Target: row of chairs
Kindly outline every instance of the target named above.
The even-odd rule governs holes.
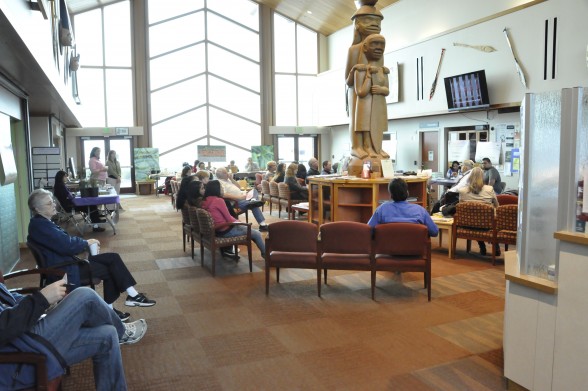
[[[292,205],[304,202],[308,202],[308,199],[293,199],[288,185],[284,183],[269,182],[265,180],[261,180],[261,197],[262,201],[269,203],[270,211],[270,216],[272,212],[272,206],[276,205],[278,209],[278,217],[281,217],[282,208],[284,208],[288,214],[288,219],[295,220],[295,212],[292,208]]]
[[[494,266],[496,263],[496,256],[494,248],[501,243],[505,244],[505,250],[508,250],[508,244],[516,245],[517,235],[517,228],[518,208],[517,204],[505,204],[499,205],[496,209],[490,204],[478,202],[461,202],[456,205],[456,212],[453,216],[454,220],[451,245],[454,259],[457,240],[458,238],[467,239],[466,252],[470,253],[472,240],[487,242],[492,243],[492,261]]]
[[[203,209],[185,204],[182,210],[183,248],[185,253],[187,243],[191,242],[191,255],[194,260],[195,241],[200,244],[200,250],[201,266],[204,266],[204,252],[205,248],[209,250],[211,254],[211,274],[215,277],[216,267],[216,250],[226,247],[233,247],[235,251],[235,260],[239,260],[238,251],[238,245],[243,245],[247,246],[250,273],[252,269],[251,225],[251,223],[236,222],[232,223],[227,223],[226,226],[215,226],[214,221],[209,212]],[[239,225],[244,225],[247,229],[247,234],[229,238],[219,237],[215,234],[217,229],[225,229]]]
[[[321,297],[321,270],[326,285],[328,269],[371,271],[371,296],[375,300],[376,272],[381,271],[406,272],[424,272],[424,286],[427,290],[428,301],[431,301],[431,244],[427,227],[419,224],[401,223],[394,223],[378,225],[373,232],[369,225],[356,222],[342,221],[323,224],[318,228],[315,224],[299,221],[279,221],[269,225],[269,232],[266,239],[265,275],[266,294],[269,294],[270,268],[276,268],[276,279],[279,284],[279,268],[293,268],[316,269],[318,297]]]

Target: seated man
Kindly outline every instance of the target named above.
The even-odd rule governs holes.
[[[313,157],[311,158],[310,158],[308,162],[309,168],[307,172],[307,176],[318,175],[320,175],[320,171],[318,169],[318,165],[319,163],[317,159]]]
[[[259,207],[264,203],[258,200],[258,194],[257,190],[253,189],[253,196],[251,199],[247,199],[247,192],[241,191],[239,186],[233,180],[229,178],[228,171],[224,168],[218,168],[216,171],[216,176],[223,188],[223,197],[230,200],[235,200],[241,210],[251,210],[255,218],[259,225],[259,231],[265,231],[268,229],[263,215]]]
[[[37,189],[32,192],[28,200],[28,205],[33,215],[29,223],[27,240],[40,247],[48,267],[67,261],[71,261],[73,256],[87,250],[91,244],[100,244],[99,240],[93,239],[85,240],[79,237],[71,236],[60,227],[51,221],[51,217],[55,215],[55,207],[51,193],[43,189]],[[114,301],[118,299],[120,293],[126,291],[128,295],[125,302],[126,306],[154,306],[156,302],[147,298],[145,294],[137,292],[134,286],[136,282],[119,255],[115,253],[105,253],[89,256],[90,266],[93,277],[97,277],[103,280],[104,290],[104,300],[111,306]],[[80,286],[80,268],[76,265],[72,265],[65,268],[68,277],[68,281],[76,286]],[[115,310],[122,320],[128,319],[131,315]]]
[[[321,172],[321,175],[328,175],[332,174],[331,167],[332,169],[331,162],[327,160],[322,163],[322,166],[323,168]]]
[[[106,220],[100,217],[98,209],[95,205],[89,207],[78,207],[74,205],[72,201],[75,197],[64,184],[68,181],[68,176],[67,172],[60,170],[55,174],[54,190],[54,195],[64,210],[70,213],[72,209],[84,213],[90,211],[90,219],[92,223],[95,223],[93,227],[93,232],[102,232],[106,230],[96,224],[106,222]]]
[[[9,292],[4,284],[0,284],[0,352],[28,352],[44,354],[47,358],[47,371],[49,379],[63,375],[66,367],[92,357],[95,387],[97,391],[123,390],[127,388],[119,344],[132,344],[138,342],[145,334],[147,327],[145,320],[141,319],[129,324],[123,324],[117,316],[95,292],[88,288],[80,288],[66,295],[66,280],[61,279],[47,286],[40,291],[27,296]],[[15,363],[0,365],[0,390],[33,388],[35,383],[34,366]]]
[[[433,206],[431,213],[432,214],[439,212],[445,205],[455,205],[459,200],[459,190],[468,186],[469,178],[471,171],[474,166],[474,162],[471,160],[465,160],[462,165],[461,170],[461,176],[456,184],[452,187],[446,192],[441,197]]]
[[[277,163],[274,161],[269,161],[266,166],[267,170],[265,174],[263,176],[263,180],[270,181],[271,181],[274,176],[276,175],[277,167]]]
[[[393,178],[389,184],[388,189],[393,202],[386,202],[378,207],[368,222],[373,229],[376,225],[397,222],[422,224],[427,226],[430,236],[434,237],[438,235],[438,228],[431,218],[426,209],[419,205],[409,203],[405,200],[408,198],[408,186],[405,180],[401,178]]]

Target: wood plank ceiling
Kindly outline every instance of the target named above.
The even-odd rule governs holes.
[[[285,16],[300,23],[305,26],[326,36],[352,24],[351,17],[357,8],[355,1],[351,0],[253,0],[256,2],[267,6],[275,10]],[[120,0],[68,0],[67,2],[70,13],[78,13],[105,5]],[[376,6],[379,10],[400,0],[379,0]],[[210,0],[213,1],[223,1],[221,0]]]

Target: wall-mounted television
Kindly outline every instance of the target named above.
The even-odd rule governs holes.
[[[444,78],[446,95],[449,111],[453,111],[475,109],[481,109],[486,108],[490,105],[486,81],[485,70],[478,71],[462,74]]]

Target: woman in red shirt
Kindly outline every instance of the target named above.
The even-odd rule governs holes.
[[[206,184],[204,201],[202,203],[202,208],[208,211],[211,215],[215,224],[218,225],[239,221],[230,215],[224,200],[222,197],[222,186],[218,180],[212,180]],[[216,231],[216,235],[220,237],[233,237],[242,235],[246,235],[247,231],[246,227],[242,225],[238,225]],[[265,245],[261,233],[255,229],[251,229],[251,237],[261,252],[262,257],[265,257]]]

